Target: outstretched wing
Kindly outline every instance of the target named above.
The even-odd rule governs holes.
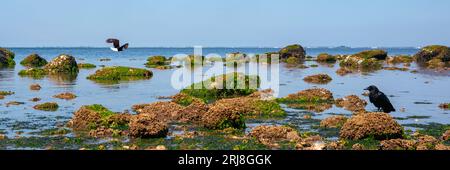
[[[395,111],[395,109],[388,98],[384,93],[380,92],[378,99],[378,101],[381,105],[384,112],[389,113],[393,111]]]
[[[123,49],[127,49],[129,45],[127,42],[126,44],[125,44],[119,48]]]
[[[111,39],[107,39],[106,42],[109,43],[113,43],[114,48],[119,48],[120,46],[120,41],[117,39],[109,38]]]

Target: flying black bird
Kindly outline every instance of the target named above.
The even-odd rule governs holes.
[[[382,111],[386,113],[391,113],[389,112],[397,111],[395,109],[392,105],[390,101],[384,93],[380,91],[379,90],[376,86],[373,85],[368,87],[364,90],[368,90],[370,92],[369,95],[370,102],[374,104],[378,109],[378,111]]]
[[[110,47],[111,49],[112,50],[117,52],[124,51],[122,50],[127,49],[129,44],[127,43],[121,46],[120,45],[120,41],[117,39],[109,38],[111,39],[107,39],[106,42],[107,43],[113,43],[113,46],[115,47]]]

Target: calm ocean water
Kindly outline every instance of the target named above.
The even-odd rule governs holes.
[[[157,101],[159,96],[169,96],[175,94],[179,91],[171,86],[170,78],[174,70],[152,70],[154,74],[153,78],[149,80],[126,82],[112,85],[98,84],[85,78],[97,69],[87,70],[82,69],[76,78],[68,79],[57,77],[48,77],[41,79],[34,79],[18,76],[18,72],[24,68],[18,63],[14,69],[0,69],[0,90],[13,91],[17,93],[0,101],[0,131],[6,132],[8,136],[13,136],[18,132],[26,134],[64,124],[80,106],[90,104],[102,104],[114,111],[119,112],[130,109],[133,104],[146,103]],[[389,96],[397,110],[404,108],[405,111],[392,113],[393,117],[404,118],[398,121],[403,124],[410,123],[450,123],[449,111],[445,111],[438,108],[439,103],[449,102],[450,91],[448,89],[450,82],[448,75],[422,74],[415,74],[408,72],[382,70],[367,74],[352,74],[343,77],[336,75],[335,71],[339,68],[338,64],[331,66],[320,66],[316,68],[300,69],[288,68],[281,64],[280,69],[280,97],[305,89],[315,87],[322,87],[331,90],[336,98],[354,94],[358,95],[368,101],[367,97],[361,95],[364,88],[372,84],[376,85]],[[112,52],[109,48],[11,48],[16,54],[16,63],[20,62],[23,58],[32,53],[36,53],[49,60],[63,53],[70,54],[76,57],[78,62],[92,63],[97,65],[114,66],[128,66],[144,68],[144,64],[148,56],[157,55],[172,56],[176,54],[193,54],[193,48],[133,48],[121,53]],[[339,108],[334,107],[322,113],[313,113],[301,110],[289,110],[289,115],[285,120],[249,123],[249,127],[262,123],[289,124],[296,126],[300,129],[304,127],[300,120],[304,114],[312,114],[314,119],[321,119],[333,114],[351,114],[350,112]],[[203,54],[215,53],[223,56],[227,53],[235,52],[261,54],[267,52],[279,51],[279,48],[203,48]],[[307,54],[313,56],[324,52],[332,54],[352,54],[369,48],[306,48]],[[37,111],[32,108],[36,103],[29,101],[33,97],[38,97],[42,99],[39,103],[48,102],[57,102],[61,108],[56,112],[49,112]],[[306,76],[318,73],[324,73],[329,75],[334,79],[331,83],[324,85],[315,85],[306,83],[302,80]],[[391,55],[406,54],[411,55],[417,52],[418,48],[384,48]],[[76,99],[69,101],[56,99],[51,96],[64,92],[71,92],[77,95]],[[43,88],[39,91],[29,91],[29,85],[39,83]],[[24,105],[6,107],[4,104],[11,101],[25,102]],[[99,61],[100,58],[110,58],[111,61],[103,62]],[[376,110],[370,103],[367,107],[368,110]],[[316,64],[316,62],[308,61],[306,65]],[[415,69],[416,65],[412,65],[410,69]]]

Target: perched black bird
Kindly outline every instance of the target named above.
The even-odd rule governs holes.
[[[107,39],[106,42],[107,43],[113,43],[113,46],[115,47],[111,47],[111,51],[112,50],[117,52],[118,51],[124,51],[122,50],[127,49],[129,44],[127,43],[122,46],[120,46],[120,41],[117,39],[109,38],[111,39]]]
[[[368,87],[364,90],[368,90],[370,92],[369,95],[370,102],[374,104],[378,109],[378,111],[382,111],[386,113],[389,113],[397,110],[393,107],[390,101],[384,93],[380,91],[379,90],[377,87],[372,85]]]

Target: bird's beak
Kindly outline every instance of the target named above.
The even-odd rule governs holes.
[[[367,88],[363,89],[366,90],[370,90]]]

